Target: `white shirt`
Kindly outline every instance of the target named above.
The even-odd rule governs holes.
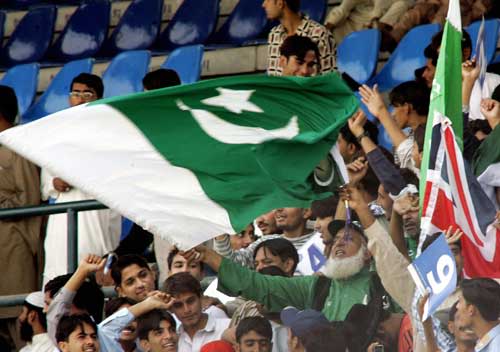
[[[486,72],[486,74],[482,92],[480,88],[479,79],[475,81],[471,95],[469,106],[470,110],[469,115],[469,120],[483,119],[484,121],[485,117],[480,113],[480,107],[481,99],[486,98],[491,98],[491,95],[496,87],[500,84],[500,75],[495,74]]]
[[[214,318],[210,315],[208,315],[208,319],[205,328],[202,329],[196,332],[192,340],[190,337],[184,330],[182,325],[180,326],[179,331],[179,337],[178,352],[199,352],[202,346],[207,343],[216,340],[220,340],[223,332],[228,328],[231,319],[218,319]]]
[[[53,351],[55,347],[51,340],[50,339],[47,333],[43,333],[41,334],[33,335],[32,342],[21,349],[20,352],[49,352]]]

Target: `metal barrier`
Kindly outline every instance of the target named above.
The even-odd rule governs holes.
[[[35,206],[4,209],[0,210],[0,220],[5,219],[19,218],[37,216],[67,213],[68,220],[67,225],[67,254],[67,266],[68,272],[73,272],[77,269],[78,261],[78,213],[84,211],[106,209],[107,207],[96,200],[86,200],[81,201]],[[15,306],[23,303],[27,294],[18,294],[20,295],[0,296],[0,307]],[[109,289],[114,292],[112,288],[102,288],[107,296],[110,295]]]

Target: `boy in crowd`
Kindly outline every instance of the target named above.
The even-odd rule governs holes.
[[[137,324],[138,328],[138,334],[141,346],[144,352],[174,352],[178,351],[178,343],[179,337],[176,331],[176,323],[172,315],[165,310],[160,309],[156,309],[139,317]]]
[[[235,346],[236,352],[271,352],[273,344],[272,341],[273,333],[271,325],[268,320],[262,317],[254,316],[256,317],[248,317],[241,320],[236,329],[236,342]]]

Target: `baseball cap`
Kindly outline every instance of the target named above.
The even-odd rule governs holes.
[[[294,307],[287,307],[281,311],[280,317],[283,324],[291,329],[294,335],[300,338],[306,336],[310,330],[319,327],[324,326],[328,326],[331,324],[324,315],[320,312],[315,310],[309,309],[303,310],[301,311]]]

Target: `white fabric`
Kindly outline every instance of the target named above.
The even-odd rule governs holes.
[[[208,314],[208,319],[205,328],[200,330],[196,332],[192,340],[189,336],[184,330],[182,325],[180,326],[179,331],[179,335],[178,352],[199,352],[202,346],[207,343],[216,340],[220,340],[224,331],[228,328],[231,319],[217,319]]]
[[[485,81],[484,80],[483,90],[481,91],[478,79],[475,83],[472,90],[469,105],[470,110],[469,117],[470,120],[483,119],[484,121],[485,117],[480,113],[480,107],[481,99],[486,98],[491,98],[491,95],[496,87],[500,84],[500,75],[495,74],[486,72]],[[467,103],[463,102],[465,104]]]
[[[34,335],[32,340],[30,352],[49,352],[53,350],[55,346],[54,345],[50,339],[47,333],[44,333],[40,334]]]
[[[82,105],[61,111],[34,122],[9,129],[0,134],[0,142],[36,164],[46,168],[54,174],[110,207],[152,233],[169,240],[181,249],[187,249],[206,241],[221,233],[235,233],[226,210],[207,196],[194,173],[188,169],[174,166],[160,154],[134,123],[127,118],[124,114],[110,106],[102,105]]]
[[[495,206],[496,210],[500,210],[500,205],[497,200],[496,193],[496,188],[500,188],[500,163],[496,163],[488,166],[488,168],[477,178],[482,188]]]
[[[273,345],[272,352],[287,352],[289,351],[288,344],[288,329],[286,326],[278,324],[272,321],[270,321],[272,327],[273,335],[273,341],[272,339]]]
[[[412,153],[414,141],[414,137],[411,133],[403,142],[401,142],[395,150],[395,161],[397,165],[401,168],[411,168],[412,164]]]
[[[115,249],[119,243],[121,231],[121,215],[110,209],[86,211],[78,213],[78,256],[80,261],[87,254],[103,255]],[[43,276],[44,284],[55,277],[67,273],[67,214],[58,214],[49,216],[44,246],[45,254],[45,266]],[[53,186],[53,177],[46,169],[42,169],[41,176],[41,184],[42,198],[47,200],[49,196],[56,199],[56,203],[60,203],[92,199],[94,198],[75,188],[71,188],[71,191],[59,193]]]

